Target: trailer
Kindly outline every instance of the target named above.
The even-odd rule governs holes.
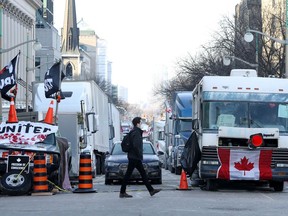
[[[82,153],[91,154],[92,164],[92,174],[94,178],[96,174],[101,174],[105,172],[104,166],[106,153],[110,150],[112,141],[120,138],[120,116],[119,112],[113,104],[109,103],[107,96],[94,81],[86,81],[64,80],[61,85],[62,94],[66,97],[58,104],[56,120],[59,127],[60,134],[68,139],[70,143],[69,153],[69,175],[71,179],[79,176],[79,166],[80,154]],[[45,108],[50,100],[45,98],[44,89],[44,84],[40,82],[33,82],[33,107],[35,112],[45,112]]]

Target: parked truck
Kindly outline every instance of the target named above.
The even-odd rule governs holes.
[[[164,158],[164,167],[167,171],[169,169],[170,165],[170,158],[169,156],[171,155],[173,143],[172,140],[172,131],[173,126],[172,113],[172,109],[170,104],[167,100],[165,103],[165,118],[164,135],[165,145]]]
[[[109,151],[113,142],[120,139],[120,115],[114,104],[109,103],[107,96],[94,81],[62,81],[61,88],[62,94],[66,97],[58,105],[56,122],[59,127],[60,134],[68,139],[70,143],[69,153],[69,175],[71,180],[79,176],[79,162],[81,153],[86,153],[91,155],[92,167],[92,175],[100,174],[105,172],[104,166],[106,153]],[[45,107],[51,101],[45,97],[44,90],[44,84],[40,82],[35,82],[33,85],[33,103],[34,111],[42,113],[46,112]]]
[[[165,162],[166,164],[165,157],[165,147],[166,149],[165,140],[165,135],[164,130],[165,126],[165,122],[164,120],[160,120],[156,121],[157,120],[153,119],[152,124],[152,131],[150,134],[149,138],[157,151],[163,152],[163,155],[159,155],[159,157],[162,167],[166,168],[165,167]]]
[[[288,79],[257,77],[256,70],[245,70],[231,71],[231,76],[205,76],[197,85],[193,91],[193,129],[198,138],[194,144],[199,146],[200,151],[194,153],[194,155],[200,155],[200,160],[198,164],[200,177],[205,183],[204,188],[208,190],[216,190],[219,182],[235,181],[258,182],[268,183],[276,191],[283,191],[284,181],[288,181],[288,83]]]
[[[181,174],[182,167],[180,161],[181,155],[184,148],[186,142],[191,135],[192,127],[192,91],[184,91],[182,92],[176,92],[172,107],[172,116],[171,114],[172,122],[172,148],[169,157],[169,164],[168,166],[170,171],[178,175]]]

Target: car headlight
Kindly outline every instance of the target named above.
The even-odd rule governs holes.
[[[107,162],[107,165],[111,167],[115,167],[119,166],[119,163],[113,162]]]
[[[158,166],[159,164],[159,162],[157,161],[153,161],[155,162],[150,162],[146,164],[149,166]]]

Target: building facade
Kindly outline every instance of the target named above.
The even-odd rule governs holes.
[[[0,62],[1,68],[8,64],[18,53],[20,50],[20,55],[17,75],[17,79],[22,81],[18,86],[18,90],[16,100],[15,107],[22,109],[31,106],[32,93],[31,84],[35,76],[35,70],[25,70],[28,68],[33,68],[35,63],[35,51],[33,48],[36,38],[35,24],[36,22],[36,11],[42,7],[42,2],[39,0],[28,0],[24,1],[14,0],[0,0],[0,14],[1,18],[0,39],[0,47],[1,51]],[[5,120],[5,115],[7,115],[10,105],[8,101],[3,101],[2,99],[1,114],[2,114],[1,119]],[[27,81],[28,85],[25,85]],[[25,87],[28,86],[28,89]]]

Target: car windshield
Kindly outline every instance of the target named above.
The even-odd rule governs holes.
[[[156,154],[154,149],[152,145],[150,144],[152,143],[143,142],[143,154],[146,155],[152,155]],[[112,155],[122,155],[126,154],[126,153],[122,151],[121,146],[121,144],[120,143],[116,143],[113,148],[111,154]]]

